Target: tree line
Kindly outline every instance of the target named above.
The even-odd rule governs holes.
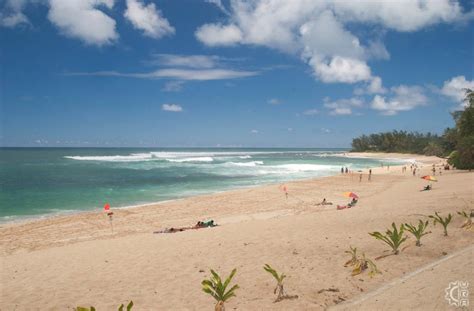
[[[464,110],[458,111],[451,113],[455,122],[455,128],[446,128],[442,135],[430,133],[426,133],[399,131],[386,132],[361,136],[353,139],[352,144],[352,151],[359,152],[385,152],[408,153],[431,155],[448,158],[449,163],[460,169],[474,169],[474,91],[470,89],[466,89],[466,95],[464,100],[467,105]]]

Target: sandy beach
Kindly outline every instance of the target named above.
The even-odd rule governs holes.
[[[201,281],[209,276],[209,268],[225,275],[238,268],[234,280],[240,287],[226,305],[227,310],[322,310],[330,308],[346,310],[397,310],[402,309],[447,310],[451,307],[443,297],[449,282],[460,280],[474,284],[474,232],[459,228],[464,221],[456,211],[468,211],[474,208],[474,173],[456,170],[444,171],[431,191],[419,192],[428,183],[418,177],[431,173],[431,164],[441,165],[445,160],[434,157],[393,154],[363,154],[349,156],[414,159],[423,165],[416,177],[398,167],[374,167],[371,182],[365,170],[360,183],[358,173],[285,183],[289,194],[287,199],[278,184],[200,196],[136,208],[114,210],[113,233],[106,215],[101,211],[0,226],[1,262],[0,310],[72,310],[77,306],[94,306],[99,310],[114,310],[119,304],[134,300],[135,310],[213,310],[215,301],[201,290]],[[344,252],[354,245],[372,259],[389,253],[389,247],[370,236],[369,232],[386,230],[393,223],[417,223],[419,218],[425,220],[436,211],[446,216],[450,213],[454,216],[448,228],[449,236],[444,238],[442,227],[429,225],[430,234],[423,237],[421,247],[417,247],[411,233],[400,254],[386,257],[374,262],[382,273],[370,278],[366,272],[354,277],[344,263],[351,257]],[[296,294],[300,298],[274,303],[274,280],[262,268],[267,263],[286,275],[285,288],[289,294]],[[219,227],[164,234],[152,234],[163,228],[193,226],[198,221],[213,219]],[[338,211],[335,205],[348,203],[349,199],[341,195],[346,191],[356,192],[360,198],[356,207]],[[324,198],[334,204],[326,206],[315,205]]]

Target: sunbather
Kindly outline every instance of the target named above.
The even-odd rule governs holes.
[[[351,202],[346,205],[337,205],[337,209],[340,210],[348,208],[352,208],[353,207],[357,204],[358,200],[354,198],[353,198]]]
[[[152,233],[172,233],[179,232],[192,229],[198,229],[217,226],[217,224],[215,224],[213,220],[210,220],[206,222],[200,221],[198,221],[195,226],[190,227],[172,228],[174,227],[168,228],[163,229],[165,230],[155,231]]]
[[[427,191],[432,189],[431,185],[429,185],[425,186],[422,190],[419,191]]]
[[[323,205],[330,205],[334,204],[332,202],[328,202],[325,197],[322,201],[322,202],[317,203],[315,204],[316,206]]]

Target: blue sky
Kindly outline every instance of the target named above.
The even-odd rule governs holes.
[[[473,1],[425,0],[411,1],[324,1],[158,0],[5,0],[0,2],[1,78],[0,146],[94,146],[271,147],[348,147],[353,137],[363,134],[396,129],[438,133],[453,124],[449,111],[462,108],[462,88],[473,88]]]

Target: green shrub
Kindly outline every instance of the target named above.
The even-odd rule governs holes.
[[[264,270],[266,271],[272,275],[275,279],[277,282],[277,284],[274,290],[274,294],[277,294],[277,299],[273,302],[278,302],[284,299],[291,299],[298,298],[298,296],[297,295],[293,295],[293,296],[285,294],[284,290],[283,281],[285,277],[286,279],[286,275],[282,273],[280,274],[269,265],[265,263]]]
[[[443,226],[444,230],[444,236],[448,236],[447,228],[452,219],[452,215],[448,213],[448,217],[444,218],[441,217],[438,213],[439,212],[435,212],[435,215],[430,215],[429,218],[433,219],[433,225],[436,225],[436,223],[440,223]]]
[[[236,296],[234,291],[240,287],[235,284],[230,290],[226,291],[227,287],[231,281],[235,274],[237,270],[233,269],[231,273],[223,283],[219,275],[215,271],[210,269],[212,276],[208,279],[203,280],[201,284],[203,285],[202,290],[206,293],[212,296],[217,302],[215,308],[216,311],[225,311],[224,303],[232,297]]]
[[[406,223],[405,225],[406,229],[414,235],[416,239],[416,246],[421,246],[421,242],[420,241],[421,237],[427,234],[432,233],[430,232],[425,232],[426,229],[429,223],[428,221],[423,222],[422,220],[419,220],[418,227],[415,227],[417,226]]]
[[[401,224],[399,229],[397,230],[395,223],[392,223],[393,230],[387,229],[385,235],[379,232],[375,232],[369,233],[369,234],[377,239],[382,241],[390,246],[392,249],[393,254],[397,255],[399,252],[399,248],[402,243],[406,241],[407,237],[403,236],[404,230],[404,226],[405,225]]]

